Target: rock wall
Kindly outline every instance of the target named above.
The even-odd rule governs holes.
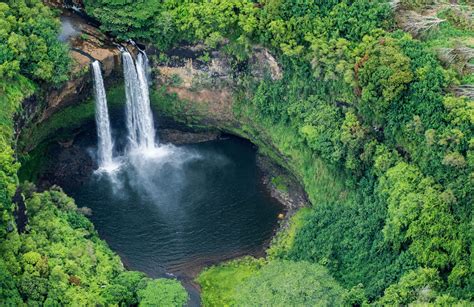
[[[157,89],[164,87],[169,94],[176,94],[179,99],[192,103],[192,110],[198,110],[199,116],[202,120],[200,124],[222,128],[239,127],[239,123],[233,113],[233,99],[235,91],[239,86],[239,78],[243,72],[253,77],[255,82],[260,82],[265,76],[278,81],[283,75],[280,65],[266,48],[255,46],[250,57],[246,62],[235,64],[230,57],[218,49],[210,52],[206,51],[203,45],[198,45],[182,46],[168,51],[164,60],[154,62],[153,70],[155,74],[155,85]]]
[[[283,77],[283,72],[280,65],[268,49],[259,46],[255,46],[248,60],[237,67],[227,55],[219,50],[215,50],[206,54],[202,45],[183,46],[167,52],[165,60],[161,55],[161,61],[155,61],[153,67],[155,74],[154,85],[157,90],[165,88],[166,93],[177,96],[176,107],[172,109],[175,114],[171,114],[165,105],[160,110],[160,103],[156,107],[159,115],[163,113],[171,115],[177,120],[186,122],[188,125],[216,129],[221,132],[233,134],[247,139],[261,148],[265,149],[266,154],[272,153],[271,157],[260,155],[258,161],[259,167],[264,173],[263,182],[269,189],[272,196],[279,200],[287,209],[287,215],[290,216],[300,208],[308,204],[308,199],[300,182],[287,163],[287,157],[283,156],[271,141],[270,137],[259,127],[258,123],[252,123],[241,117],[236,117],[234,110],[234,98],[237,90],[242,89],[240,77],[244,74],[257,84],[266,78],[276,81]],[[286,188],[282,190],[271,180],[276,177],[284,178]],[[178,139],[182,139],[181,133]]]

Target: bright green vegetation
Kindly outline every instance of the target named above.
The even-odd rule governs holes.
[[[202,289],[202,295],[201,299],[204,305],[209,306],[229,306],[235,303],[236,298],[239,296],[237,286],[241,284],[250,277],[254,275],[265,263],[261,260],[255,259],[251,257],[247,257],[229,262],[224,265],[217,267],[212,267],[202,272],[197,279]]]
[[[59,82],[66,79],[69,60],[66,47],[59,43],[56,38],[59,23],[53,19],[53,14],[38,1],[31,1],[31,5],[26,5],[25,1],[11,1],[6,3],[0,1],[0,20],[1,24],[0,37],[0,143],[0,211],[1,217],[0,240],[4,241],[15,234],[8,230],[13,228],[12,213],[13,207],[11,200],[16,188],[17,182],[16,172],[19,166],[13,156],[14,152],[11,147],[13,134],[13,114],[18,111],[22,100],[32,95],[38,85],[43,82]],[[53,74],[53,68],[57,69],[57,73]],[[2,253],[10,251],[4,250],[2,243]]]
[[[438,47],[452,47],[446,37],[454,36],[472,47],[472,31],[470,24],[446,10],[437,13],[447,21],[419,40],[396,28],[395,16],[411,9],[422,10],[433,1],[403,1],[396,11],[385,1],[352,0],[326,1],[239,1],[223,0],[182,2],[169,0],[163,4],[150,0],[131,5],[118,1],[86,1],[88,12],[103,22],[103,28],[121,37],[143,39],[164,50],[180,41],[203,41],[211,49],[217,46],[226,51],[235,67],[247,59],[254,44],[263,44],[276,54],[284,72],[284,79],[256,81],[248,76],[239,76],[240,87],[236,94],[235,113],[243,124],[239,132],[259,144],[269,142],[286,157],[285,165],[301,179],[314,207],[297,218],[297,227],[291,226],[288,235],[279,235],[270,254],[276,265],[269,265],[269,273],[261,269],[245,279],[233,281],[228,275],[248,276],[249,265],[233,263],[205,271],[198,279],[202,286],[205,304],[284,304],[284,290],[273,284],[273,271],[284,270],[294,262],[323,265],[345,290],[352,289],[353,303],[365,301],[384,304],[433,303],[442,304],[474,300],[474,265],[472,253],[473,231],[472,216],[474,163],[473,146],[474,104],[466,98],[456,96],[450,91],[460,82],[472,82],[472,70],[460,71],[448,63],[444,68],[438,58]],[[288,279],[287,286],[296,292],[309,277],[295,273],[294,279]],[[314,287],[338,289],[328,277]],[[222,285],[215,280],[230,278]],[[250,296],[250,288],[261,295]]]
[[[33,306],[92,305],[137,305],[150,306],[150,301],[158,302],[164,306],[183,306],[187,300],[187,293],[178,281],[165,279],[152,280],[142,273],[126,271],[120,260],[98,236],[92,224],[83,214],[83,209],[77,208],[73,201],[57,188],[40,193],[34,192],[34,185],[24,184],[19,202],[25,202],[27,219],[26,227],[21,232],[17,229],[13,214],[15,207],[11,200],[18,186],[17,171],[19,167],[12,145],[18,145],[13,142],[13,120],[15,112],[21,115],[20,106],[23,100],[34,94],[41,96],[42,90],[58,85],[68,78],[70,61],[67,47],[57,40],[59,23],[53,12],[38,0],[22,1],[0,1],[0,218],[0,304],[8,306],[28,305]],[[70,116],[78,123],[93,112],[93,104],[89,103],[60,114],[56,120],[43,127],[33,129],[33,143],[42,141],[49,133],[64,127],[61,122],[67,118],[71,124]]]
[[[168,279],[160,279],[148,283],[145,288],[138,291],[140,306],[184,306],[188,299],[188,295],[180,285],[175,281]]]
[[[201,273],[198,279],[203,289],[202,303],[207,306],[316,306],[333,306],[347,303],[350,296],[328,273],[324,267],[306,262],[272,261],[267,263],[253,258],[244,258],[240,260],[232,261],[219,267],[212,267]]]

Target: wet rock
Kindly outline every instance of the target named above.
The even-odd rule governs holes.
[[[67,148],[57,145],[57,147],[51,150],[50,155],[54,157],[48,164],[49,164],[45,172],[41,173],[38,180],[40,189],[43,190],[55,185],[60,186],[64,188],[70,186],[75,186],[83,184],[93,172],[96,166],[90,155],[78,146],[73,145]]]
[[[283,218],[291,216],[298,209],[307,206],[309,202],[308,198],[301,184],[287,171],[265,156],[259,155],[257,159],[257,164],[263,173],[262,179],[265,186],[270,190],[271,196],[275,198],[285,206],[288,212]],[[280,182],[275,182],[278,178]]]
[[[39,122],[45,121],[54,113],[63,108],[80,102],[92,96],[92,77],[90,73],[90,64],[96,60],[101,62],[106,87],[122,79],[121,54],[117,47],[116,42],[111,38],[102,33],[93,23],[70,11],[64,10],[61,16],[61,20],[65,28],[61,34],[70,46],[70,54],[73,64],[70,79],[59,88],[46,89],[47,94],[45,98],[47,105],[44,109],[39,117]],[[134,48],[124,43],[124,47],[134,50]]]
[[[165,143],[171,143],[177,145],[198,143],[210,141],[215,140],[220,138],[220,132],[187,132],[179,130],[171,129],[159,129],[158,132],[160,142]]]

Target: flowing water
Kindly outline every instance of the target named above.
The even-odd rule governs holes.
[[[110,124],[106,94],[103,81],[100,64],[97,60],[92,63],[94,82],[94,90],[96,105],[95,117],[96,119],[97,133],[98,141],[97,156],[99,168],[106,169],[110,167],[113,163],[112,159],[113,151],[113,145]]]
[[[148,80],[147,75],[146,60],[141,52],[138,54],[136,66],[130,52],[122,52],[126,97],[126,106],[127,126],[129,137],[130,149],[134,150],[138,148],[148,150],[155,147],[155,131],[152,112],[150,106],[148,87]]]

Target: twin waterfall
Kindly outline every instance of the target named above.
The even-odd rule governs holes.
[[[123,50],[122,55],[125,84],[126,100],[126,121],[128,132],[128,150],[132,151],[139,150],[149,150],[155,148],[155,132],[153,116],[151,111],[148,86],[149,80],[149,71],[148,58],[144,52],[139,52],[136,63],[129,52]],[[92,62],[94,79],[94,83],[96,106],[96,120],[98,140],[98,159],[99,169],[107,171],[115,169],[113,161],[113,144],[105,90],[99,61]]]

